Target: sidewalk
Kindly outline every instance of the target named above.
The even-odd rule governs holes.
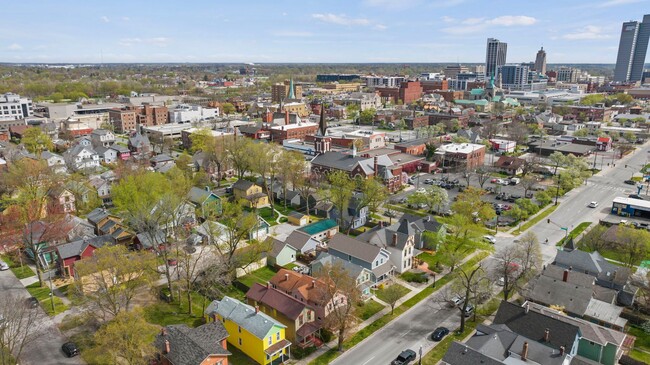
[[[375,297],[371,299],[381,304],[387,305],[383,309],[364,321],[351,328],[347,332],[346,337],[349,338],[356,333],[374,322],[385,315],[390,314],[391,310],[390,306]],[[296,364],[300,364],[305,365],[312,361],[329,350],[337,348],[338,344],[338,339],[336,338],[325,344],[313,353],[304,358],[293,363]],[[409,288],[413,288],[410,292],[396,302],[395,307],[396,308],[419,293],[429,285],[417,288],[407,284]],[[459,266],[471,259],[479,253],[476,251],[466,257],[457,265]],[[440,287],[431,294],[434,295],[445,287],[451,284],[451,281],[444,286]],[[446,269],[443,276],[442,273],[437,279],[438,281],[450,273]],[[381,328],[359,343],[359,344],[371,337],[378,331],[382,330]],[[393,319],[393,321],[397,321],[403,314]],[[402,280],[400,280],[399,284],[405,286]]]

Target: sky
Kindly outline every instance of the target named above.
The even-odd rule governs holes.
[[[451,62],[484,63],[486,38],[492,37],[508,43],[507,63],[532,62],[541,45],[547,50],[547,63],[615,63],[622,22],[642,19],[644,13],[650,13],[650,0],[402,0],[301,0],[248,0],[122,1],[23,0],[6,2],[1,6],[3,19],[0,23],[0,62],[74,63],[189,62],[244,62],[261,63],[270,62],[347,63],[406,62],[433,63]]]

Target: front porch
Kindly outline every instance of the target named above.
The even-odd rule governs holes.
[[[267,356],[267,358],[272,360],[267,364],[274,365],[282,364],[290,358],[290,348],[291,342],[285,339],[280,341],[264,350]],[[286,348],[286,353],[284,352]]]

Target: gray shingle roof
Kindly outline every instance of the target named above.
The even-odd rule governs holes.
[[[300,251],[302,251],[305,246],[311,241],[316,244],[318,243],[316,240],[312,239],[310,235],[304,232],[295,230],[285,239],[285,242],[289,244]]]
[[[475,350],[464,344],[454,341],[450,346],[442,359],[444,363],[452,365],[474,365],[478,364],[485,365],[502,365],[502,362],[491,358]]]
[[[256,185],[252,182],[247,180],[240,179],[232,185],[232,188],[238,190],[246,191],[247,190],[254,185]]]
[[[196,204],[203,204],[213,193],[209,191],[196,187],[192,187],[188,193],[188,197],[190,201]]]
[[[341,233],[337,233],[332,237],[328,243],[328,247],[335,250],[354,257],[365,262],[372,263],[376,259],[380,252],[381,248],[372,244],[361,241]]]
[[[194,365],[202,363],[209,355],[222,355],[227,356],[231,354],[230,352],[221,347],[220,342],[229,336],[221,322],[215,321],[200,326],[196,328],[191,328],[184,324],[178,325],[170,325],[165,327],[165,334],[159,333],[155,341],[155,346],[160,350],[164,349],[166,339],[170,344],[170,352],[164,355],[173,365]]]
[[[109,216],[109,213],[103,208],[97,208],[87,214],[87,218],[90,223],[96,224],[98,223],[105,218]]]
[[[255,308],[225,295],[221,301],[215,300],[207,308],[205,313],[209,315],[218,314],[222,317],[232,321],[260,339],[264,339],[269,333],[274,326],[285,328],[287,327],[262,312],[255,312]]]
[[[557,305],[564,306],[567,313],[574,314],[580,316],[584,314],[592,297],[592,289],[573,284],[552,278],[547,276],[541,275],[531,281],[523,293],[526,298],[538,303],[549,305]]]
[[[99,248],[108,243],[114,242],[110,235],[101,236],[78,240],[57,246],[57,248],[59,255],[62,259],[70,258],[75,256],[79,256],[89,245]]]

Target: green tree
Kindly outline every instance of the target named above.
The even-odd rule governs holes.
[[[633,102],[635,100],[634,99],[631,95],[624,93],[619,93],[613,96],[619,102],[622,104],[628,104]]]
[[[642,258],[648,257],[648,253],[650,252],[650,232],[640,229],[631,228],[624,225],[619,225],[616,236],[618,237],[619,241],[617,246],[620,257],[627,267],[631,268],[636,264],[638,264]]]
[[[558,151],[555,151],[557,152],[553,152],[549,157],[549,161],[550,159],[553,164],[554,168],[554,170],[553,174],[556,175],[557,173],[558,168],[564,166],[567,162],[565,155]]]
[[[369,177],[369,178],[361,180],[357,182],[357,189],[361,194],[360,198],[358,202],[357,209],[361,209],[367,206],[371,214],[376,214],[380,206],[386,199],[388,195],[388,190],[382,182],[382,181],[373,177]]]
[[[76,293],[89,300],[93,305],[96,313],[100,313],[104,319],[117,315],[121,312],[128,312],[135,295],[140,293],[143,287],[152,287],[157,277],[157,265],[155,255],[147,251],[139,252],[129,251],[124,245],[101,247],[95,250],[92,256],[80,261],[75,264],[76,276],[80,279],[75,281]]]
[[[579,129],[573,133],[573,136],[578,137],[585,137],[589,135],[589,130],[586,128],[581,128],[583,129]]]
[[[355,189],[355,181],[351,179],[347,173],[339,170],[339,171],[332,172],[327,175],[329,186],[321,189],[321,195],[331,202],[338,209],[338,214],[339,226],[346,231],[351,227],[345,225],[344,216],[344,212],[346,212]]]
[[[209,140],[215,138],[212,134],[212,130],[204,127],[199,129],[192,133],[191,133],[189,137],[191,142],[191,152],[206,151],[209,144]]]
[[[236,112],[236,110],[233,104],[228,102],[226,102],[221,104],[223,114],[229,115]]]
[[[552,199],[550,195],[545,191],[537,191],[534,196],[536,201],[542,206],[546,206],[552,202]]]
[[[623,138],[628,141],[634,143],[636,140],[637,139],[635,134],[631,132],[628,131],[623,134]]]
[[[23,143],[29,152],[34,153],[38,155],[45,150],[49,151],[53,149],[53,143],[50,137],[44,133],[43,133],[41,129],[37,127],[31,127],[26,129],[20,142]]]
[[[369,125],[373,123],[374,122],[374,118],[376,114],[376,110],[374,108],[370,108],[360,112],[359,120],[360,118],[360,124]]]
[[[138,309],[130,312],[121,312],[112,320],[104,325],[94,334],[95,352],[103,354],[100,357],[108,363],[118,364],[139,365],[145,365],[150,363],[150,359],[154,356],[157,351],[153,344],[156,335],[159,331],[157,326],[148,323],[143,317],[142,310]]]
[[[237,172],[239,179],[242,179],[246,173],[250,172],[254,165],[253,157],[251,153],[250,153],[254,148],[253,144],[255,144],[250,138],[237,138],[235,139],[228,140],[225,150],[228,154],[228,158]]]
[[[402,291],[399,285],[393,284],[384,289],[383,295],[383,299],[391,308],[391,315],[394,314],[394,308],[397,302],[403,295]]]

